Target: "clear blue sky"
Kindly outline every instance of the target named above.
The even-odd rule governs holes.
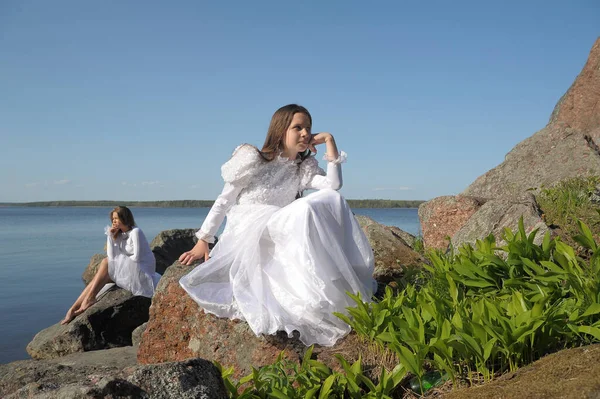
[[[314,131],[330,131],[349,156],[344,168],[343,194],[348,198],[425,199],[462,192],[475,178],[502,162],[507,151],[545,126],[555,104],[579,73],[600,30],[600,1],[301,1],[54,1],[4,0],[0,2],[0,202],[60,200],[143,200],[214,199],[221,190],[220,166],[240,142],[262,145],[271,114],[280,106],[295,102],[306,106],[313,114]]]

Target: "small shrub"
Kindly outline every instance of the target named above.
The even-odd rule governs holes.
[[[558,226],[562,231],[561,236],[566,243],[573,244],[572,238],[578,231],[577,220],[581,220],[590,227],[593,235],[597,238],[600,236],[600,217],[597,211],[599,207],[593,199],[596,194],[596,188],[600,183],[600,176],[589,176],[587,177],[578,177],[562,181],[555,185],[550,187],[542,187],[537,197],[537,201],[543,213],[546,224]]]

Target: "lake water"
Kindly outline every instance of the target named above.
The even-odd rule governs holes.
[[[25,348],[37,332],[59,321],[84,287],[81,279],[81,275],[93,254],[103,252],[105,242],[104,227],[109,224],[108,214],[113,207],[54,207],[50,208],[0,207],[0,364],[28,358]],[[150,241],[162,230],[181,228],[199,228],[209,208],[132,208],[137,223]],[[383,224],[396,226],[414,235],[419,233],[419,223],[416,209],[362,209],[354,209],[355,213],[367,216]]]

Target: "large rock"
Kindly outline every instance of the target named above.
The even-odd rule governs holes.
[[[520,398],[535,399],[558,398],[570,399],[591,398],[600,398],[600,348],[600,344],[568,349],[547,356],[533,363],[514,372],[505,374],[488,383],[476,387],[457,389],[451,392],[439,393],[437,397],[448,399],[505,399]]]
[[[456,248],[467,243],[473,246],[477,239],[481,239],[487,236],[491,233],[495,236],[497,245],[505,245],[506,243],[501,238],[506,227],[515,232],[518,228],[519,221],[522,217],[526,234],[531,233],[534,229],[538,229],[534,242],[536,245],[540,245],[546,232],[549,230],[539,215],[539,211],[535,199],[531,193],[528,193],[519,200],[507,199],[492,200],[487,202],[473,215],[469,219],[452,237],[452,243]]]
[[[176,261],[181,254],[191,249],[197,243],[197,239],[195,236],[196,229],[174,229],[160,232],[150,243],[150,247],[155,256],[156,262],[156,272],[162,275],[168,267]]]
[[[134,329],[148,320],[149,310],[151,300],[145,297],[134,296],[129,292],[122,289],[115,289],[105,294],[99,301],[65,326],[58,323],[39,332],[27,346],[27,351],[33,359],[50,359],[73,353],[122,346],[132,345],[132,333]]]
[[[481,197],[490,199],[506,197],[518,197],[530,189],[536,190],[543,186],[549,186],[559,181],[584,175],[600,175],[600,156],[596,150],[600,132],[599,128],[593,136],[576,130],[555,125],[549,125],[517,145],[507,154],[504,162],[476,179],[462,194],[469,196]]]
[[[127,377],[127,381],[138,387],[152,399],[168,399],[172,398],[193,399],[225,399],[229,398],[219,371],[213,363],[203,359],[193,359],[182,362],[174,362],[156,365],[137,366],[131,375]]]
[[[419,206],[418,213],[422,228],[423,234],[424,245],[428,248],[446,249],[449,243],[447,237],[452,237],[481,207],[485,201],[476,198],[465,196],[442,196],[424,203]]]
[[[235,365],[237,374],[249,374],[253,367],[273,363],[281,351],[292,357],[297,357],[303,346],[297,339],[288,339],[286,333],[268,337],[256,337],[249,327],[247,323],[220,318],[205,313],[179,285],[179,279],[192,270],[193,266],[185,266],[176,261],[164,274],[155,293],[150,311],[150,318],[138,350],[138,361],[143,364],[167,362],[199,357],[217,361],[226,366]]]
[[[357,215],[356,218],[368,239],[374,253],[375,268],[373,276],[378,282],[385,283],[392,281],[402,275],[404,268],[409,267],[418,267],[422,265],[425,260],[421,255],[412,249],[415,238],[411,235],[394,226],[386,226],[378,223],[366,216]]]
[[[426,248],[445,248],[445,236],[452,237],[452,243],[473,242],[475,238],[482,238],[491,232],[500,233],[502,227],[516,227],[514,220],[523,214],[530,229],[540,227],[546,229],[528,207],[510,206],[505,204],[522,202],[523,196],[529,192],[538,193],[541,187],[550,186],[566,179],[588,175],[600,175],[600,79],[600,38],[592,48],[586,64],[573,84],[557,104],[546,127],[516,145],[506,156],[504,162],[479,177],[459,197],[439,197],[421,205],[419,211]],[[479,210],[480,205],[491,200],[497,200],[501,202],[490,203],[483,211]],[[505,216],[501,215],[502,210],[507,210],[510,214]],[[485,214],[493,218],[488,221],[484,220]],[[500,224],[491,228],[494,221]],[[470,220],[474,214],[478,215],[474,220]]]
[[[594,44],[590,52],[587,62],[573,84],[558,102],[550,118],[550,124],[563,125],[584,133],[588,133],[597,130],[600,125],[600,37]]]
[[[73,384],[90,382],[96,376],[117,375],[123,368],[136,366],[136,353],[133,347],[124,347],[105,350],[71,354],[60,358],[43,360],[28,360],[18,361],[6,364],[0,364],[0,397],[4,398],[20,390],[20,394],[15,397],[34,397],[38,395],[47,394],[60,388]]]
[[[136,365],[135,348],[127,347],[68,355],[57,359],[36,361],[35,360],[21,361],[0,365],[0,398],[58,398],[62,399],[77,398],[154,398],[158,399],[177,398],[228,398],[227,394],[219,372],[213,364],[203,359],[194,359],[183,362],[166,363],[159,365]]]
[[[520,143],[507,154],[504,162],[475,180],[463,193],[465,195],[488,198],[495,198],[511,196],[519,196],[529,189],[552,184],[564,179],[587,175],[600,175],[600,155],[597,150],[600,139],[600,39],[598,39],[592,48],[585,66],[569,89],[558,102],[546,127]]]

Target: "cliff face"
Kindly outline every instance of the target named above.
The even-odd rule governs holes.
[[[515,146],[506,156],[505,161],[478,178],[461,194],[465,195],[490,199],[504,197],[518,197],[531,188],[538,188],[543,185],[549,185],[561,180],[582,175],[600,174],[600,156],[598,144],[600,144],[600,37],[592,47],[587,61],[583,69],[571,86],[558,102],[553,111],[547,126]]]
[[[440,197],[422,204],[419,209],[425,245],[434,248],[444,248],[449,244],[445,237],[451,237],[455,246],[484,237],[491,233],[497,234],[507,227],[514,230],[520,217],[525,217],[527,232],[540,227],[540,234],[547,229],[539,216],[535,198],[527,193],[533,189],[534,194],[541,187],[552,185],[562,180],[589,175],[600,175],[600,37],[594,44],[583,69],[570,87],[557,103],[546,127],[516,145],[506,156],[504,162],[480,176],[458,197]]]
[[[550,118],[549,125],[562,125],[584,133],[590,133],[597,130],[600,126],[600,37],[592,47],[587,61],[583,69],[569,89],[558,102],[553,111]]]

